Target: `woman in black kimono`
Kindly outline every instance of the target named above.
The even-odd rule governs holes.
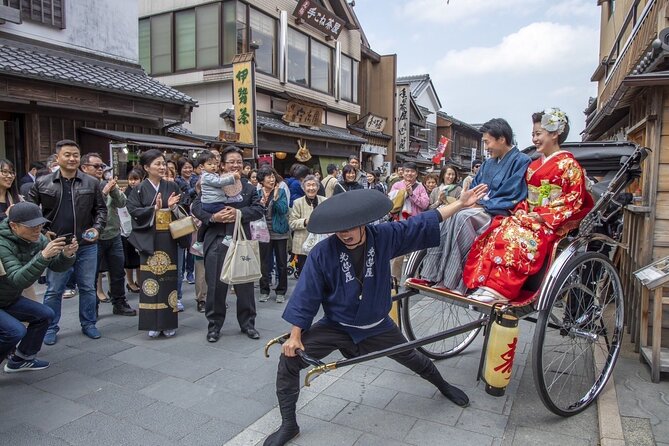
[[[132,217],[133,230],[128,239],[140,252],[140,267],[139,330],[149,330],[149,337],[158,337],[161,332],[168,337],[174,336],[178,325],[177,292],[177,241],[171,238],[168,223],[181,216],[177,206],[180,199],[178,184],[163,179],[167,169],[165,159],[162,152],[156,149],[151,149],[141,154],[140,163],[147,175],[145,180],[132,190],[127,200],[127,208]]]

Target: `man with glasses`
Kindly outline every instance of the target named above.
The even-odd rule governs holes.
[[[69,245],[63,236],[50,241],[41,233],[43,225],[48,222],[43,216],[38,206],[27,202],[22,202],[15,205],[10,209],[8,218],[0,222],[0,256],[5,270],[4,275],[0,276],[0,363],[9,358],[4,370],[9,373],[47,369],[50,363],[36,358],[48,327],[55,316],[54,311],[46,305],[34,301],[24,296],[22,291],[36,281],[46,268],[61,272],[69,270],[74,263],[78,244],[74,238]],[[22,322],[28,322],[27,328]],[[10,354],[16,346],[14,353]]]
[[[103,162],[100,155],[96,153],[86,153],[81,158],[81,169],[85,173],[101,182],[102,194],[107,206],[107,222],[99,237],[97,263],[97,275],[100,276],[100,268],[104,259],[107,266],[109,281],[109,294],[113,307],[112,314],[126,316],[136,316],[137,312],[129,306],[125,293],[125,275],[124,266],[125,260],[120,228],[120,221],[118,209],[126,206],[126,195],[120,191],[115,178],[107,182],[103,182],[103,176],[106,166]],[[101,282],[96,281],[99,287]],[[98,288],[98,292],[103,291]]]
[[[42,206],[43,215],[51,222],[47,229],[57,235],[71,235],[80,245],[73,268],[64,272],[47,270],[48,287],[44,297],[44,303],[54,311],[55,316],[46,333],[43,343],[50,345],[56,344],[62,303],[62,295],[69,278],[73,275],[79,288],[79,317],[83,334],[95,340],[102,336],[96,327],[96,293],[95,289],[96,269],[90,266],[97,263],[97,242],[100,232],[104,229],[107,218],[107,209],[102,193],[100,182],[79,170],[80,160],[80,149],[78,144],[71,140],[62,140],[56,143],[56,152],[59,169],[51,174],[38,178],[31,189],[28,200]]]

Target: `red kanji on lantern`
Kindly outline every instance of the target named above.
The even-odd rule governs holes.
[[[510,375],[512,368],[515,355],[515,351],[517,344],[517,337],[514,337],[512,343],[508,344],[509,349],[499,357],[504,361],[500,365],[494,368],[495,371],[502,373],[508,373],[509,375],[506,379],[510,379]]]

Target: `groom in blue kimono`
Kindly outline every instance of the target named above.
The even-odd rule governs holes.
[[[308,365],[295,353],[298,348],[313,358],[322,359],[337,349],[346,357],[355,357],[408,342],[388,314],[391,307],[391,283],[390,260],[395,257],[439,244],[439,223],[459,210],[474,203],[485,195],[488,186],[481,185],[463,193],[459,200],[438,210],[425,212],[405,221],[366,226],[386,215],[392,207],[392,203],[385,195],[369,189],[356,190],[337,195],[320,204],[311,214],[307,227],[310,233],[332,233],[336,234],[315,245],[309,256],[282,317],[292,325],[290,336],[283,344],[277,375],[277,394],[282,420],[282,426],[265,440],[264,446],[278,446],[286,444],[299,433],[295,411],[300,389],[299,372]],[[464,392],[446,382],[432,362],[416,349],[390,356],[437,387],[442,394],[459,406],[467,407],[469,400]],[[320,306],[324,309],[324,317],[312,325]]]
[[[510,210],[527,197],[527,187],[525,175],[531,159],[513,146],[513,132],[508,122],[500,118],[496,118],[484,123],[480,130],[483,134],[483,141],[491,156],[482,165],[472,182],[471,187],[485,183],[489,189],[487,194],[474,205],[457,213],[442,223],[440,242],[437,247],[428,249],[422,264],[421,277],[438,285],[464,294],[466,289],[462,281],[463,266],[470,249],[479,234],[485,230],[495,215],[510,215]]]

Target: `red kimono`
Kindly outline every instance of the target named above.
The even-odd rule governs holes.
[[[463,281],[468,288],[488,287],[498,292],[512,301],[521,298],[520,291],[526,279],[540,270],[547,254],[551,252],[554,245],[562,236],[575,227],[594,205],[591,195],[586,189],[586,180],[583,170],[570,152],[558,151],[550,156],[533,161],[527,169],[528,197],[516,206],[511,215],[507,217],[497,216],[486,231],[478,237],[470,251],[464,268]],[[543,222],[539,223],[532,217],[527,215],[532,212],[542,216]]]

